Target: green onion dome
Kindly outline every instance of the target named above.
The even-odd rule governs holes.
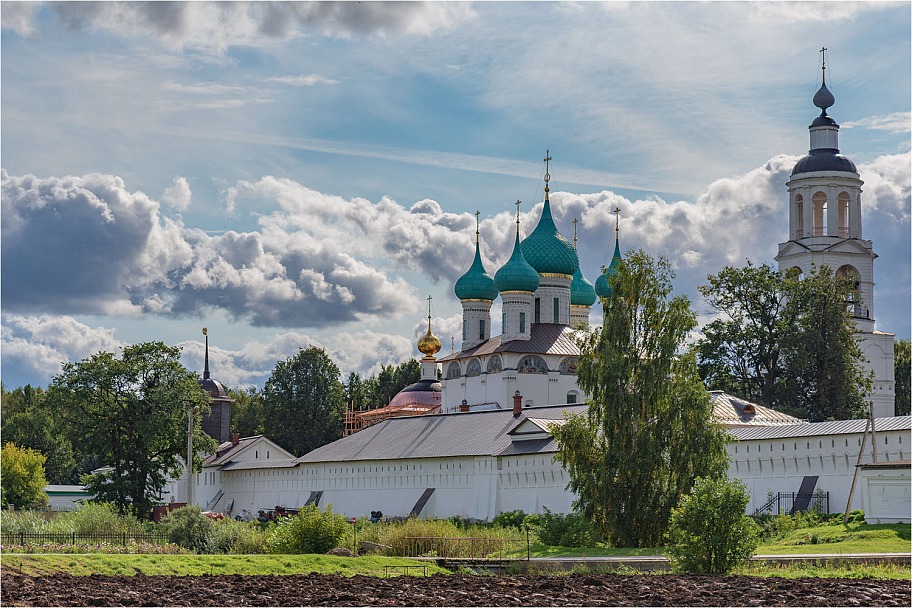
[[[598,296],[602,298],[610,298],[613,291],[609,282],[609,277],[613,277],[617,272],[617,268],[622,260],[618,241],[616,238],[616,244],[614,253],[609,266],[606,271],[601,274],[596,281],[595,286],[595,291]]]
[[[539,286],[540,279],[538,272],[525,259],[520,243],[517,223],[517,232],[515,240],[513,253],[507,263],[496,272],[494,279],[495,286],[499,292],[520,291],[533,293]]]
[[[523,254],[528,262],[539,273],[547,273],[572,275],[579,269],[579,262],[577,253],[573,246],[557,229],[552,217],[548,195],[546,190],[544,205],[541,217],[538,224],[531,234],[524,239],[521,244]]]
[[[494,280],[486,271],[481,260],[479,244],[476,240],[475,257],[470,269],[456,281],[454,290],[457,297],[461,300],[487,300],[492,301],[497,298],[498,292]]]
[[[573,276],[570,288],[570,301],[571,305],[580,306],[591,306],[595,303],[597,296],[595,289],[592,283],[587,280],[583,275],[579,267]]]

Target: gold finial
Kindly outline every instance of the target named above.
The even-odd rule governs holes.
[[[544,160],[546,164],[546,172],[544,177],[545,183],[545,189],[546,197],[549,190],[549,184],[550,178],[549,167],[549,163],[552,158],[549,153],[549,150],[546,150],[546,156]]]
[[[574,218],[572,222],[574,226],[574,248],[576,251],[577,247],[577,228],[578,218]]]
[[[612,211],[616,216],[616,239],[618,238],[619,232],[619,215],[620,211],[619,207],[617,207]]]
[[[440,351],[441,345],[440,340],[431,333],[431,306],[432,296],[428,295],[428,326],[427,333],[418,340],[418,350],[424,354],[428,358],[433,358],[433,355]]]
[[[202,329],[202,333],[205,337],[207,334],[207,328],[205,327],[203,328]]]
[[[479,220],[480,212],[479,210],[476,210],[475,214],[476,218],[476,245],[479,241],[479,232],[480,224]]]

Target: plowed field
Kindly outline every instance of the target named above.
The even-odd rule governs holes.
[[[520,576],[449,576],[378,578],[325,575],[269,576],[80,576],[60,575],[33,577],[6,571],[2,573],[0,603],[5,606],[670,606],[911,606],[910,582],[831,579],[789,579],[734,576],[612,575]]]

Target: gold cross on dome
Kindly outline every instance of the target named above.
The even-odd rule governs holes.
[[[480,211],[476,210],[475,214],[476,220],[476,236],[478,236],[479,232],[479,221]]]
[[[574,226],[574,249],[578,248],[577,247],[577,225],[579,220],[578,218],[574,218],[572,222]]]
[[[612,211],[616,216],[616,238],[619,233],[619,215],[620,211],[619,207],[617,207]]]

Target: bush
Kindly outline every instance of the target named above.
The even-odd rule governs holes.
[[[83,505],[77,510],[58,514],[51,522],[48,532],[74,532],[78,534],[112,534],[133,533],[138,534],[146,531],[147,525],[140,521],[131,514],[120,514],[115,504],[103,502],[90,502]]]
[[[160,523],[167,528],[169,542],[174,543],[186,549],[199,553],[205,553],[209,551],[211,546],[211,536],[213,528],[212,522],[202,511],[198,506],[187,506],[170,512]]]
[[[584,515],[574,512],[566,514],[554,513],[545,507],[541,515],[527,515],[524,520],[536,533],[540,541],[546,545],[568,547],[591,547],[603,542],[600,534]]]
[[[237,554],[259,554],[268,553],[266,544],[268,537],[268,532],[257,522],[241,522],[226,518],[212,522],[212,528],[209,538],[209,552],[214,553]]]
[[[278,522],[266,544],[270,553],[285,554],[322,554],[336,547],[345,534],[349,525],[343,516],[333,514],[331,503],[322,513],[316,505],[307,505],[301,508],[296,516]]]
[[[493,518],[492,523],[495,526],[503,528],[514,528],[521,531],[522,529],[523,523],[527,516],[523,510],[515,510],[513,511],[503,512]]]
[[[673,510],[669,527],[667,552],[677,570],[689,573],[714,574],[724,574],[752,556],[758,544],[759,527],[752,519],[743,514],[750,498],[743,483],[737,480],[699,478],[688,496],[683,497],[678,507]]]

